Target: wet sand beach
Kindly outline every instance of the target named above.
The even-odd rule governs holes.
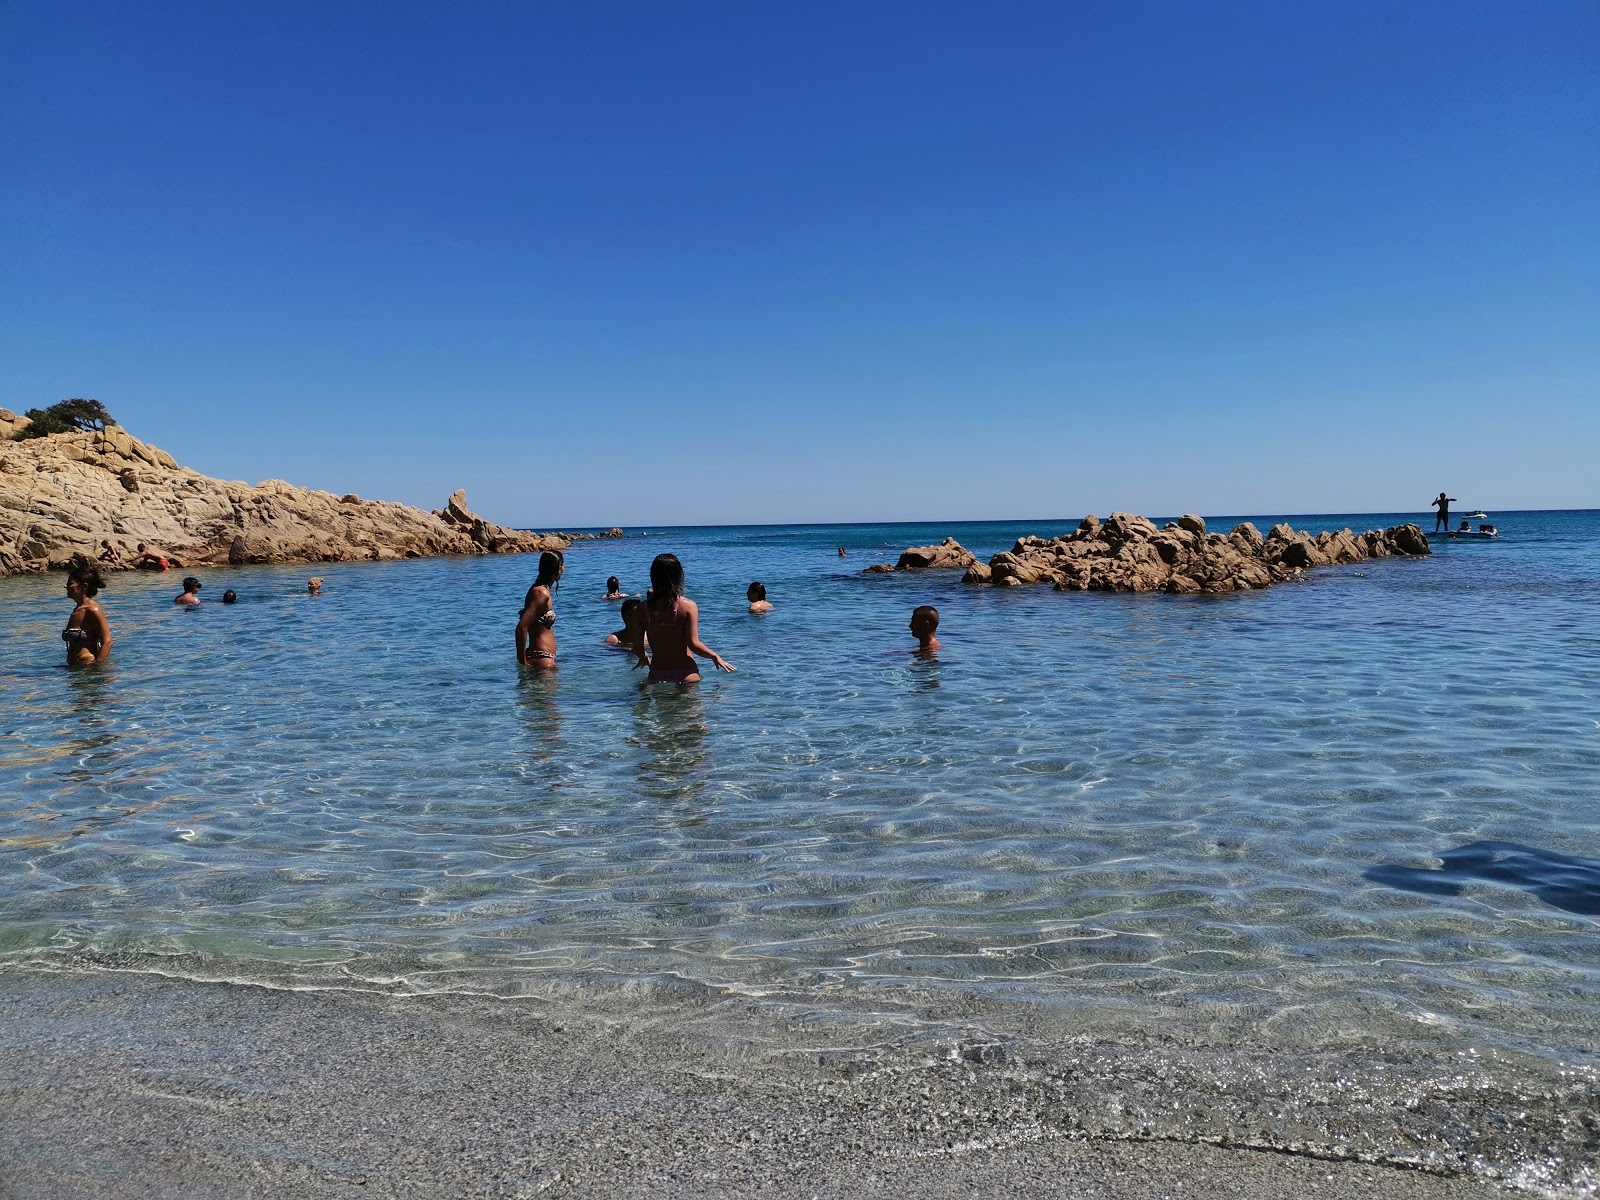
[[[7,1198],[133,1197],[560,1196],[1101,1196],[1135,1200],[1182,1196],[1298,1200],[1309,1196],[1457,1200],[1501,1194],[1484,1183],[1394,1168],[1217,1145],[1063,1137],[1064,1114],[1027,1113],[981,1082],[983,1063],[901,1079],[896,1086],[863,1089],[834,1063],[801,1058],[782,1063],[593,1014],[576,1020],[543,1004],[460,997],[410,997],[198,983],[142,974],[14,969],[0,973],[0,1191]]]

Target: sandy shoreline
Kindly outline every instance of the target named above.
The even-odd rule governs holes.
[[[967,1195],[1152,1197],[1485,1197],[1502,1194],[1486,1184],[1364,1164],[1194,1144],[1064,1138],[1020,1114],[992,1110],[992,1097],[964,1098],[942,1087],[904,1088],[893,1103],[868,1103],[837,1086],[838,1074],[812,1062],[789,1069],[711,1049],[654,1054],[650,1030],[555,1016],[540,1005],[457,997],[395,998],[363,993],[285,991],[110,972],[46,972],[0,971],[0,1194],[6,1197],[467,1196],[940,1196]],[[952,1136],[956,1128],[990,1130],[986,1136]]]

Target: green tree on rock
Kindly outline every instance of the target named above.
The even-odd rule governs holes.
[[[95,399],[71,398],[45,408],[30,409],[24,415],[30,423],[15,435],[16,441],[75,431],[90,431],[103,432],[105,426],[116,423],[102,403]]]

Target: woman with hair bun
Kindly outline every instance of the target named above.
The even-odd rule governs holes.
[[[94,598],[105,584],[98,568],[85,563],[76,567],[69,573],[65,590],[75,606],[62,636],[66,644],[68,664],[75,666],[104,661],[112,650],[113,639],[105,614]]]
[[[736,669],[699,640],[697,604],[684,596],[684,570],[676,555],[665,553],[655,557],[650,568],[651,589],[644,605],[634,613],[636,666],[649,666],[649,682],[697,683],[702,677],[691,652],[709,658],[719,669],[732,672]]]
[[[564,556],[558,551],[546,551],[541,554],[536,580],[527,592],[515,631],[517,658],[520,664],[548,669],[556,668],[556,642],[553,631],[556,618],[554,599],[564,568]]]

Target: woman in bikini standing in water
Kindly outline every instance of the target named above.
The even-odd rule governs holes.
[[[554,596],[564,569],[564,556],[558,551],[546,551],[541,554],[536,580],[527,593],[515,631],[517,662],[530,666],[548,669],[556,668],[556,642],[553,629],[556,619]]]
[[[61,636],[66,643],[68,664],[75,666],[104,661],[111,651],[113,640],[105,614],[94,597],[104,584],[98,568],[86,565],[72,570],[67,579],[66,594],[76,605]]]
[[[649,666],[649,682],[699,682],[701,675],[691,652],[710,659],[719,669],[732,672],[736,669],[698,639],[698,606],[684,596],[684,570],[676,555],[666,553],[656,556],[650,567],[651,591],[646,603],[634,611],[635,635],[633,646],[637,659],[635,666]]]

